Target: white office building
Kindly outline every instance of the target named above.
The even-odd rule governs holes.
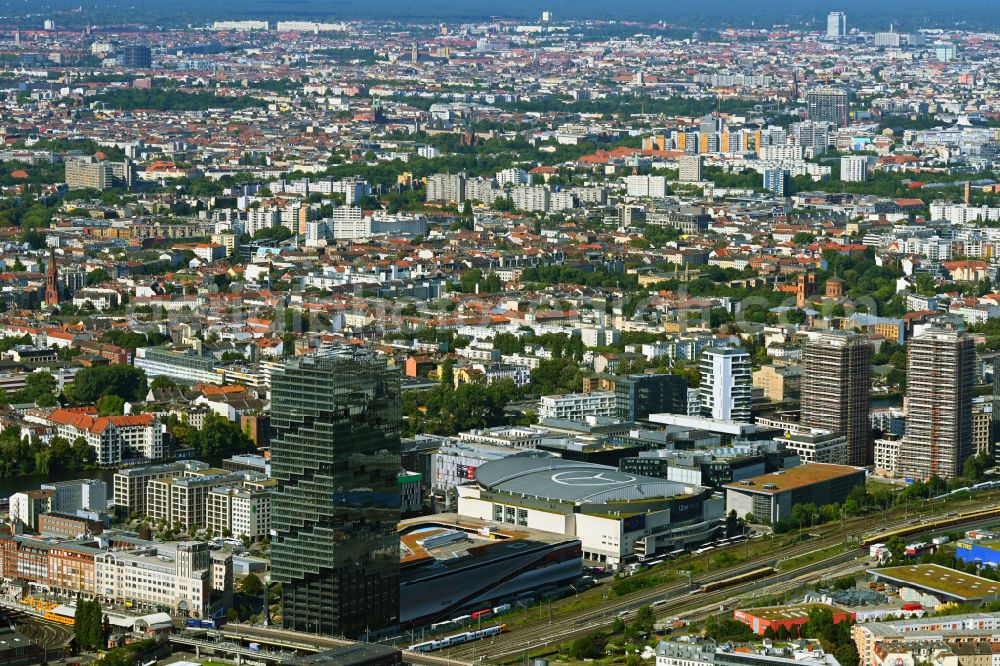
[[[715,419],[750,423],[750,417],[752,380],[750,357],[746,351],[740,348],[708,348],[703,351],[700,360],[701,381],[700,388],[700,399],[703,415]]]
[[[96,597],[108,600],[127,600],[145,610],[166,605],[172,612],[191,614],[196,617],[207,617],[212,611],[212,591],[231,594],[232,570],[232,555],[221,551],[211,551],[207,543],[192,541],[161,545],[137,551],[107,551],[95,556]]]
[[[328,221],[331,237],[336,240],[355,240],[371,237],[371,219],[364,216],[361,208],[344,206],[333,209],[331,217]]]
[[[784,145],[768,145],[761,147],[759,154],[760,160],[768,162],[794,162],[803,160],[805,155],[803,146],[792,144],[786,144]]]
[[[679,180],[683,182],[700,182],[703,178],[703,157],[700,155],[686,155],[679,158]]]
[[[615,416],[616,400],[614,391],[597,391],[588,393],[542,396],[539,411],[539,418],[571,420],[579,421],[591,416],[604,417]]]
[[[827,24],[827,37],[831,39],[837,39],[845,37],[847,33],[846,20],[846,14],[843,12],[836,11],[828,13]]]
[[[497,172],[496,177],[497,184],[501,187],[509,186],[530,185],[532,181],[531,176],[526,170],[518,168],[510,168]]]
[[[667,184],[666,176],[636,175],[632,175],[625,178],[627,192],[628,196],[637,197],[665,197],[668,191]]]
[[[163,375],[186,383],[212,383],[219,384],[223,383],[223,374],[216,369],[216,361],[213,357],[155,347],[137,348],[134,366],[143,369],[148,377]]]
[[[464,203],[466,196],[465,189],[467,177],[463,174],[433,174],[427,178],[426,195],[426,200],[447,202]]]
[[[551,192],[549,198],[549,211],[554,212],[572,209],[576,207],[576,201],[573,193],[562,191]]]
[[[232,486],[219,486],[211,489],[207,497],[207,527],[214,535],[221,536],[230,535],[237,538],[245,537],[256,540],[268,536],[271,511],[271,490],[262,488],[258,489]]]
[[[545,212],[549,210],[550,202],[550,192],[547,188],[540,186],[520,186],[511,189],[511,197],[514,207],[520,210],[531,212]]]
[[[107,484],[103,481],[92,479],[80,479],[68,481],[48,483],[40,485],[40,490],[52,490],[53,494],[51,498],[51,511],[63,513],[73,514],[82,509],[101,512],[106,511],[108,507],[108,493]]]
[[[852,182],[863,182],[867,180],[868,158],[863,156],[846,156],[841,158],[840,162],[841,174],[841,180]]]

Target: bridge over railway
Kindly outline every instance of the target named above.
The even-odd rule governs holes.
[[[270,628],[226,623],[222,628],[213,630],[180,631],[169,636],[171,643],[194,651],[198,657],[209,655],[229,658],[250,666],[272,666],[283,663],[298,655],[357,645],[357,641],[277,628]],[[412,652],[403,650],[404,662],[421,666],[472,666],[473,663],[443,656]],[[251,643],[259,646],[251,650]]]

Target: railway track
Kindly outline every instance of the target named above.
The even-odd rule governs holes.
[[[34,641],[44,648],[50,650],[56,650],[67,647],[74,636],[73,627],[63,624],[45,621],[32,614],[20,610],[8,608],[0,608],[0,616],[8,619],[21,634]]]
[[[531,650],[558,644],[611,624],[615,617],[623,614],[626,618],[636,610],[655,601],[666,599],[666,603],[659,604],[654,609],[656,616],[675,616],[703,605],[709,607],[726,606],[727,601],[741,598],[745,594],[785,580],[785,576],[808,576],[821,571],[827,578],[837,568],[858,557],[861,548],[853,548],[806,565],[786,574],[779,573],[765,579],[728,587],[716,592],[695,595],[692,591],[701,585],[765,566],[780,566],[780,562],[827,548],[852,539],[857,543],[873,534],[933,522],[925,517],[915,517],[931,511],[914,512],[914,517],[887,524],[883,517],[871,517],[845,522],[844,529],[834,529],[830,535],[782,549],[779,558],[764,557],[727,567],[692,578],[690,583],[676,583],[634,593],[618,599],[609,599],[598,608],[581,612],[552,610],[548,621],[542,620],[527,626],[512,626],[510,631],[487,641],[466,644],[442,650],[442,654],[454,659],[500,662]],[[997,522],[998,517],[976,518],[960,525],[970,527]],[[715,552],[738,551],[745,546],[738,544]],[[682,563],[660,565],[665,569],[679,567]],[[984,506],[980,497],[976,509],[988,509],[990,505]],[[951,511],[960,507],[950,504]],[[945,513],[933,518],[946,518]]]
[[[730,586],[710,593],[696,593],[685,585],[658,590],[651,594],[643,595],[643,602],[630,598],[627,603],[613,604],[598,611],[551,623],[541,623],[525,631],[513,631],[477,645],[472,643],[441,651],[454,659],[470,659],[485,656],[490,662],[524,653],[529,648],[561,643],[611,624],[616,617],[627,619],[649,600],[668,598],[666,602],[654,608],[655,616],[674,616],[704,607],[715,609],[731,607],[732,601],[744,598],[749,593],[770,594],[772,585],[783,585],[792,589],[803,582],[787,585],[789,581],[802,579],[818,573],[827,578],[829,569],[840,566],[857,558],[857,551],[842,553],[816,562],[786,574],[778,573],[766,578]],[[681,593],[669,599],[671,591]],[[763,561],[758,566],[767,566]]]
[[[608,624],[622,612],[630,613],[655,601],[690,594],[702,584],[727,578],[752,569],[779,564],[779,559],[788,559],[808,554],[814,551],[823,550],[837,543],[845,543],[845,537],[852,535],[839,532],[838,536],[807,541],[781,549],[781,558],[768,559],[760,558],[752,563],[744,562],[719,568],[698,576],[692,576],[690,582],[685,581],[639,591],[618,599],[608,599],[596,609],[580,612],[566,611],[561,613],[554,609],[551,623],[534,623],[524,627],[514,625],[509,632],[493,639],[491,643],[502,643],[508,641],[520,644],[525,641],[543,637],[549,627],[562,624],[566,625],[596,627],[596,623]],[[451,656],[458,657],[472,654],[474,645],[467,644],[441,651]],[[732,552],[743,548],[742,543],[720,550]],[[872,527],[869,523],[862,527],[858,527],[855,531],[859,535]],[[669,603],[656,609],[659,615],[671,607]],[[681,567],[683,563],[676,563],[673,567],[663,564],[659,570]],[[730,587],[714,594],[734,590]],[[496,621],[504,621],[502,616]]]

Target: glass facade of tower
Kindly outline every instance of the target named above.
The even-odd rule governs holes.
[[[284,628],[331,635],[358,637],[399,623],[399,543],[396,530],[401,508],[397,476],[400,469],[400,406],[399,375],[388,369],[383,358],[353,350],[339,349],[300,358],[287,364],[272,377],[271,448],[272,475],[280,482],[272,501],[272,580],[282,583],[282,621]]]
[[[621,418],[631,421],[648,418],[650,414],[664,413],[687,414],[687,381],[679,375],[665,374],[642,374],[629,376],[619,380],[615,386],[616,400],[616,414]]]

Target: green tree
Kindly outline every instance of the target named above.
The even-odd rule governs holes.
[[[673,367],[672,372],[685,378],[690,388],[699,388],[701,377],[699,368],[697,363],[686,361],[677,361]]]
[[[601,632],[594,632],[575,639],[570,645],[569,652],[570,656],[577,660],[592,659],[596,659],[605,656],[606,638]]]
[[[719,643],[730,642],[739,642],[751,640],[754,634],[750,627],[733,619],[732,615],[721,614],[708,617],[705,623],[705,635]]]
[[[259,577],[256,574],[250,573],[243,579],[242,586],[242,591],[249,596],[256,597],[260,596],[263,590],[263,584]]]
[[[842,666],[858,666],[859,662],[859,654],[855,644],[850,641],[838,644],[833,651],[833,655]]]
[[[25,380],[25,386],[22,391],[27,399],[26,401],[34,402],[45,395],[53,396],[57,386],[56,378],[50,373],[46,371],[36,371],[29,374]]]
[[[292,236],[292,232],[287,228],[281,225],[273,227],[261,228],[254,233],[253,240],[270,239],[278,242],[286,240]]]
[[[150,388],[156,390],[176,388],[176,383],[171,379],[164,375],[158,375],[154,377],[150,383]]]
[[[87,628],[88,616],[87,605],[89,602],[77,597],[76,606],[74,616],[74,636],[79,646],[85,649],[88,647],[87,642]]]
[[[531,382],[530,386],[534,392],[540,395],[577,392],[582,389],[582,377],[578,363],[573,358],[555,358],[541,360],[539,365],[531,371]]]
[[[104,333],[101,337],[101,341],[114,345],[132,350],[140,347],[161,345],[170,338],[156,331],[151,331],[147,333],[141,333],[129,330],[114,330]]]
[[[77,599],[74,621],[74,635],[81,648],[93,650],[106,646],[107,629],[100,602]]]
[[[655,616],[651,607],[647,605],[641,607],[637,610],[633,625],[639,633],[652,633],[655,623]]]
[[[443,387],[452,387],[454,383],[454,363],[450,360],[444,362],[441,367],[441,373],[440,382]]]
[[[984,452],[967,458],[963,466],[963,476],[967,481],[977,483],[984,479],[986,471],[993,466],[993,458]]]
[[[459,282],[460,290],[465,293],[475,293],[477,288],[483,280],[482,271],[478,269],[471,269],[463,272],[460,277]]]
[[[125,406],[125,400],[116,395],[105,395],[97,400],[97,407],[99,416],[115,416],[124,414]]]
[[[253,442],[236,424],[213,413],[209,412],[206,416],[201,429],[197,434],[198,448],[200,455],[208,457],[217,457],[249,452],[255,449]]]
[[[87,285],[95,285],[102,284],[110,280],[110,275],[104,268],[98,268],[91,271],[87,274]]]
[[[94,366],[81,369],[74,377],[71,394],[74,401],[82,404],[93,403],[105,395],[115,395],[126,401],[137,401],[145,398],[148,389],[145,373],[142,369],[127,365],[118,364],[101,366]]]
[[[93,465],[96,461],[96,452],[83,437],[77,437],[71,445],[71,456],[72,454],[70,469],[82,469],[86,466]]]

